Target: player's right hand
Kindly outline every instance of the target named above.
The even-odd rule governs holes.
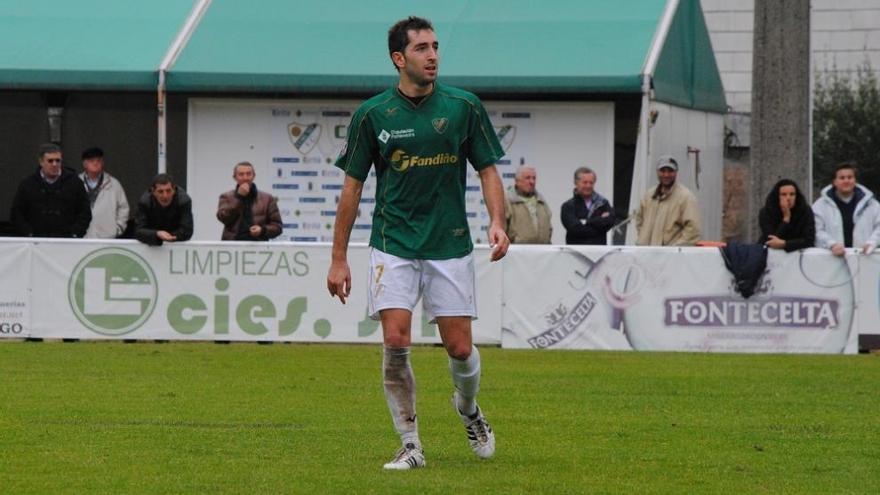
[[[349,265],[346,261],[333,261],[328,272],[327,285],[331,297],[338,297],[344,305],[349,296],[351,291],[351,277]]]

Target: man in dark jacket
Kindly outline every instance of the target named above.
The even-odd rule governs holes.
[[[39,169],[20,183],[13,201],[11,212],[11,219],[17,235],[27,237],[71,237],[80,238],[84,236],[91,220],[90,203],[82,182],[73,171],[62,166],[62,154],[60,146],[50,143],[42,145],[39,150]]]
[[[190,240],[193,232],[192,201],[183,188],[175,185],[170,175],[162,173],[157,175],[153,178],[150,190],[144,193],[139,200],[135,220],[136,230],[135,235],[138,240],[146,244],[156,246],[161,245],[165,242],[177,242]]]
[[[263,241],[274,238],[280,235],[282,231],[282,220],[276,200],[272,195],[262,191],[258,191],[254,183],[255,173],[253,165],[245,161],[235,165],[233,172],[233,178],[236,183],[235,189],[222,194],[219,199],[218,209],[216,215],[219,221],[223,223],[224,227],[221,237],[222,240],[238,240]]]
[[[566,244],[583,245],[607,245],[606,235],[607,231],[612,228],[615,222],[615,214],[609,202],[594,190],[597,177],[594,171],[586,167],[579,167],[574,174],[574,189],[573,198],[562,204],[560,217],[562,223],[566,230]]]

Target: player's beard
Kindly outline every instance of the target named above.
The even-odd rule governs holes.
[[[427,77],[424,75],[423,68],[417,69],[414,68],[408,64],[403,68],[409,80],[414,84],[420,87],[424,88],[429,87],[433,84],[437,77]]]

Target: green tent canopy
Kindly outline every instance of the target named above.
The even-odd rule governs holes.
[[[157,69],[162,58],[186,19],[192,5],[181,0],[153,0],[145,4],[107,0],[28,0],[0,2],[0,88],[34,90],[156,90],[158,82]]]
[[[212,0],[167,73],[167,91],[307,94],[334,96],[363,96],[392,86],[397,77],[387,52],[387,28],[396,20],[414,14],[432,19],[441,44],[441,81],[489,96],[514,94],[537,99],[554,95],[641,94],[650,53],[659,53],[653,76],[655,99],[691,108],[723,113],[726,109],[722,86],[698,0],[558,0],[549,4],[522,0],[449,0],[441,3],[418,0],[386,0],[379,2],[332,0],[316,2]],[[155,90],[159,65],[195,4],[178,0],[158,0],[135,10],[131,3],[108,0],[80,0],[73,2],[36,0],[0,4],[0,35],[4,46],[0,64],[0,89]],[[661,36],[663,21],[672,17],[667,36]]]

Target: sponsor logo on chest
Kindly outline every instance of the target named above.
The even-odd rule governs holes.
[[[383,129],[379,134],[377,139],[383,143],[386,143],[390,140],[412,138],[416,137],[415,129],[411,128],[405,129],[397,129],[389,131]]]

